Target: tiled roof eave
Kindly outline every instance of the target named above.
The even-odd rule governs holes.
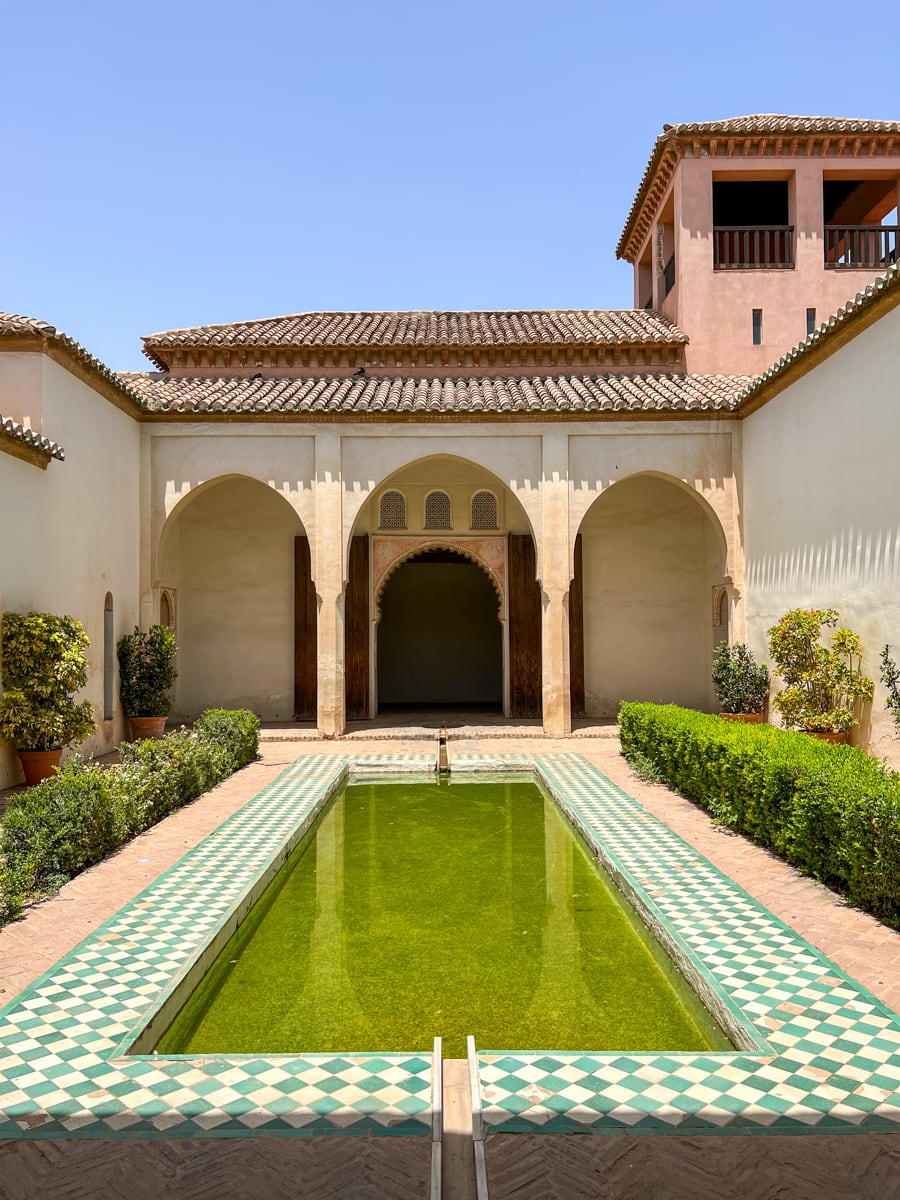
[[[727,157],[742,153],[748,142],[767,144],[772,141],[790,139],[789,145],[779,145],[779,154],[785,157],[807,153],[811,142],[845,139],[857,143],[867,140],[871,147],[877,145],[897,153],[900,149],[900,122],[822,117],[809,117],[774,114],[755,115],[714,121],[665,125],[655,144],[643,174],[616,247],[616,257],[633,262],[643,238],[655,212],[673,174],[676,163],[688,147],[696,143],[706,144],[707,152],[714,141],[717,154],[722,152],[718,144],[724,142]]]
[[[638,309],[613,310],[443,311],[387,312],[308,312],[236,323],[166,331],[143,338],[144,352],[160,369],[167,369],[175,359],[181,365],[198,356],[237,356],[242,366],[251,366],[255,356],[298,352],[302,355],[331,357],[387,354],[406,359],[424,356],[450,359],[464,354],[496,359],[509,352],[563,355],[591,348],[644,347],[655,350],[680,347],[688,342],[686,335],[661,313]]]
[[[142,408],[142,399],[130,389],[119,375],[67,334],[58,331],[55,327],[37,319],[14,314],[0,313],[0,349],[42,351],[94,387],[118,407],[134,416],[138,416]]]
[[[59,444],[39,433],[28,428],[10,417],[0,416],[0,449],[45,468],[53,458],[62,462],[65,458],[65,451]]]
[[[748,377],[694,376],[676,373],[651,373],[640,375],[578,374],[467,378],[425,378],[364,376],[281,378],[131,376],[132,386],[144,396],[148,420],[376,421],[425,420],[458,421],[606,419],[610,417],[638,419],[677,416],[701,417],[734,415],[735,399],[751,381]]]
[[[742,417],[748,415],[799,377],[828,357],[886,312],[900,304],[900,264],[895,264],[889,271],[869,285],[834,313],[827,321],[759,376],[752,380],[736,400],[736,412]]]

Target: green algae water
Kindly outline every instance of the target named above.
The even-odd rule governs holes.
[[[446,1057],[464,1057],[467,1033],[483,1048],[506,1049],[691,1051],[731,1047],[687,984],[607,877],[603,875],[565,818],[529,777],[514,780],[454,783],[393,782],[347,786],[292,856],[218,958],[156,1048],[162,1053],[219,1054],[405,1051],[429,1048],[434,1036],[443,1036]]]

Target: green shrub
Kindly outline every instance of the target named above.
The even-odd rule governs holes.
[[[73,741],[82,741],[95,730],[90,701],[75,702],[73,695],[87,684],[86,650],[90,643],[81,623],[72,617],[33,612],[26,614],[5,612],[0,626],[0,654],[4,691],[0,701],[0,736],[20,750],[57,750]]]
[[[887,694],[884,707],[891,713],[896,729],[900,733],[900,670],[890,653],[890,645],[885,645],[882,651],[881,658],[882,669],[881,680],[887,690]]]
[[[80,871],[97,862],[118,845],[193,800],[257,756],[259,720],[248,711],[210,710],[200,718],[193,731],[180,730],[165,737],[123,744],[120,748],[121,764],[105,769],[74,754],[55,777],[12,798],[0,828],[0,921],[18,915],[27,897],[52,891]]]
[[[730,644],[724,640],[719,643],[714,656],[712,678],[720,706],[723,712],[731,714],[757,714],[762,712],[768,699],[770,683],[768,668],[763,664],[757,664],[749,648],[743,643]]]
[[[102,858],[128,835],[119,812],[113,773],[73,755],[54,777],[13,797],[3,820],[0,847],[5,867],[3,906],[12,914],[19,910],[27,893],[48,891]]]
[[[788,729],[847,732],[858,722],[856,710],[861,704],[872,700],[875,682],[862,675],[861,668],[862,648],[859,636],[847,629],[834,629],[831,648],[820,645],[821,630],[835,627],[840,616],[836,610],[812,610],[794,609],[784,614],[778,623],[768,631],[769,651],[786,686],[773,700]]]
[[[716,717],[669,705],[623,704],[618,715],[622,748],[625,759],[651,760],[659,776],[671,787],[705,806],[716,820],[740,831],[759,844],[773,849],[801,871],[842,891],[852,903],[868,910],[890,925],[900,928],[900,777],[858,749],[827,744],[811,737],[766,726],[725,723]]]
[[[176,641],[174,632],[166,625],[155,625],[142,631],[137,625],[132,633],[121,636],[117,646],[120,677],[120,692],[125,713],[128,717],[151,717],[168,715],[173,705],[171,691],[178,674],[175,664],[176,654]]]
[[[258,754],[258,739],[260,722],[256,714],[248,710],[209,709],[205,711],[194,725],[194,731],[221,747],[229,755],[230,771],[236,770],[255,760]]]

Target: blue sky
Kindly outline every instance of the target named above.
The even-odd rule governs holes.
[[[146,369],[139,336],[161,329],[314,309],[628,307],[632,300],[630,267],[615,260],[614,245],[662,123],[771,112],[900,119],[900,84],[887,48],[834,3],[624,4],[490,0],[433,4],[395,1],[329,3],[162,3],[50,2],[6,7],[0,46],[4,108],[0,308],[49,320],[116,369]]]

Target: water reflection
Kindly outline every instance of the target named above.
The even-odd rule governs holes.
[[[206,986],[160,1046],[170,1052],[315,1052],[427,1049],[436,1033],[445,1038],[445,1054],[463,1056],[465,1034],[474,1033],[480,1047],[534,1049],[700,1049],[727,1044],[703,1023],[683,981],[671,987],[671,971],[640,932],[553,803],[529,780],[451,784],[387,784],[350,786],[321,821],[316,837],[223,953]]]

